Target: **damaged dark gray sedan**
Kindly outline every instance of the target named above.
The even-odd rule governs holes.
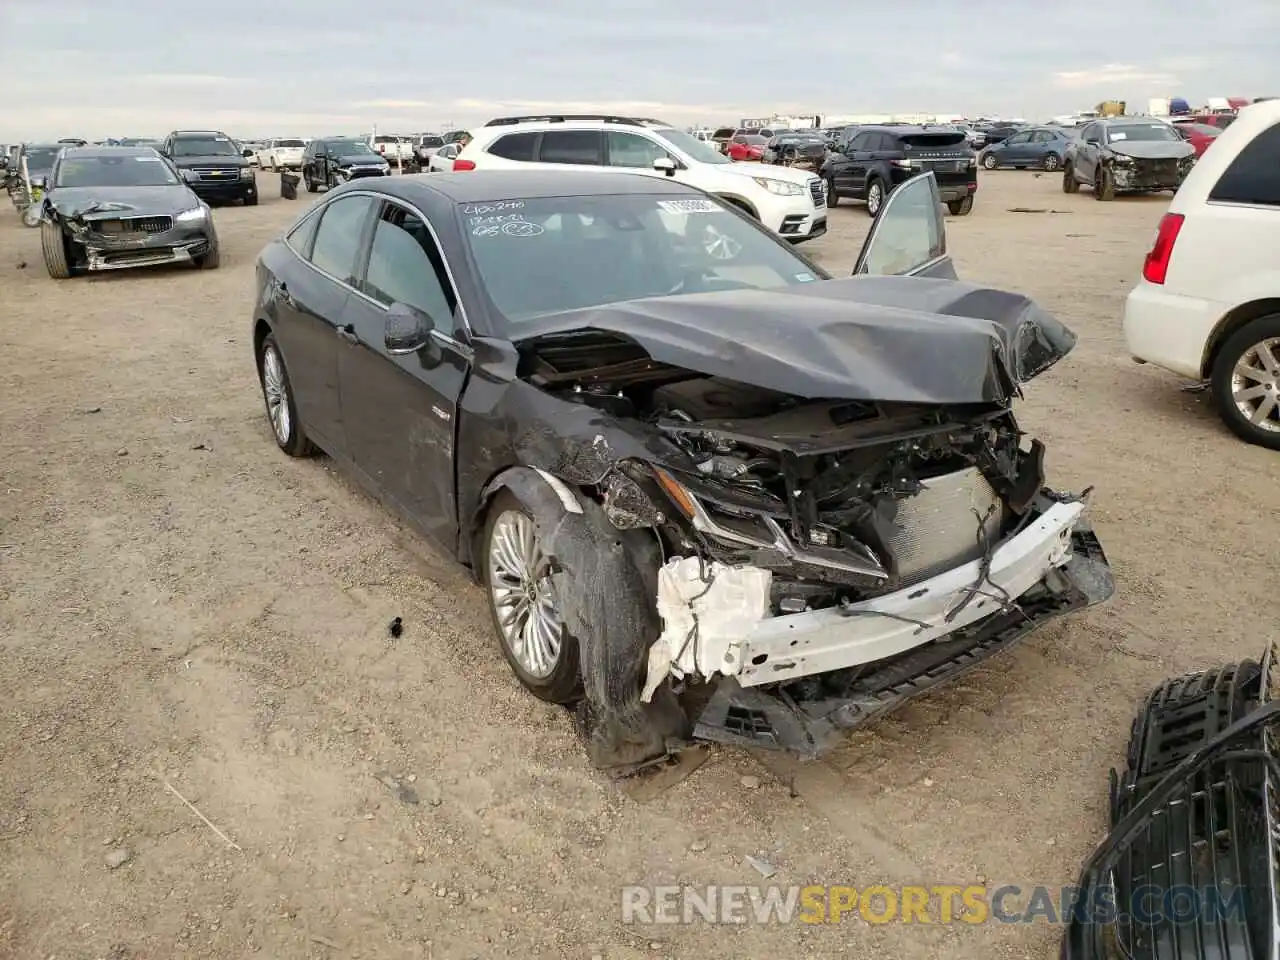
[[[50,277],[63,280],[78,273],[187,262],[208,270],[219,266],[218,240],[210,209],[183,182],[175,169],[157,151],[148,147],[87,147],[63,149],[48,178],[49,189],[31,212],[40,224],[43,258]]]
[[[671,180],[630,174],[493,171],[370,180],[337,187],[259,257],[254,325],[255,360],[277,445],[295,457],[322,448],[483,583],[502,651],[521,683],[541,699],[575,705],[593,762],[621,773],[701,739],[818,754],[851,729],[1009,647],[1048,619],[1108,598],[1113,580],[1085,516],[1085,497],[1046,486],[1044,446],[1024,435],[1010,410],[1021,386],[1071,350],[1075,336],[1022,296],[956,281],[933,176],[910,179],[889,198],[849,279],[836,280],[729,204]]]

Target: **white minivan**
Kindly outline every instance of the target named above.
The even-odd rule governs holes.
[[[1160,223],[1140,281],[1126,299],[1123,327],[1129,352],[1139,362],[1150,363],[1207,385],[1227,426],[1245,441],[1280,451],[1280,99],[1245,106],[1186,177]]]

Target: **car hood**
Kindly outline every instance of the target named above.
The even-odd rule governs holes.
[[[1137,159],[1179,159],[1190,156],[1194,153],[1194,148],[1186,142],[1180,141],[1129,141],[1113,142],[1107,146],[1112,152]]]
[[[49,203],[63,217],[81,217],[93,219],[157,215],[170,215],[199,206],[199,200],[187,187],[179,185],[147,187],[58,187],[49,194]]]
[[[213,155],[183,156],[172,158],[174,165],[180,168],[205,167],[243,167],[248,165],[247,159],[239,156],[233,156],[221,154]]]
[[[749,165],[745,168],[737,164],[731,165],[720,165],[716,168],[727,174],[752,178],[759,177],[765,177],[804,185],[814,178],[814,174],[810,171],[781,166],[771,166],[764,168],[758,165]]]
[[[519,322],[517,343],[586,330],[607,331],[636,341],[655,361],[803,397],[937,404],[1008,402],[1018,386],[1053,365],[1075,346],[1076,335],[1022,295],[948,280],[901,277],[856,277],[771,290],[738,291],[651,298],[540,316]]]

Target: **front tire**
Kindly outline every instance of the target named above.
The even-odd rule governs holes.
[[[268,334],[264,339],[259,350],[258,365],[260,381],[268,416],[277,444],[284,452],[293,457],[307,457],[316,451],[300,421],[288,373],[274,334]]]
[[[867,189],[866,200],[867,212],[873,219],[882,207],[886,198],[886,193],[882,181],[878,179],[873,179],[868,184]]]
[[[208,250],[204,253],[194,258],[195,266],[199,269],[207,270],[219,268],[220,262],[220,251],[219,242],[216,234],[211,234],[208,239]]]
[[[1104,168],[1100,167],[1095,171],[1093,189],[1095,201],[1112,201],[1115,197],[1115,187],[1114,178],[1111,172]]]
[[[948,201],[947,206],[950,213],[954,216],[964,216],[969,214],[972,210],[974,203],[974,197],[971,195],[956,200]]]
[[[503,489],[494,499],[488,512],[482,536],[480,557],[491,617],[503,654],[522,686],[539,699],[556,704],[571,704],[582,698],[582,682],[578,642],[567,629],[557,608],[555,583],[551,580],[555,562],[544,552],[537,531],[555,524],[560,518],[538,515],[549,508],[526,504],[509,489]]]
[[[1063,170],[1063,181],[1062,188],[1064,193],[1069,194],[1074,194],[1079,192],[1080,185],[1074,174],[1073,166],[1071,162],[1065,162]]]
[[[1061,162],[1060,158],[1056,154],[1050,153],[1045,156],[1043,163],[1043,169],[1047,172],[1053,172],[1057,170]]]
[[[827,205],[830,209],[838,206],[840,199],[837,193],[834,178],[827,178],[826,182],[827,188],[826,197]]]
[[[49,276],[54,279],[69,279],[72,275],[64,233],[58,225],[45,220],[40,224],[42,254]]]
[[[312,193],[318,192],[318,185],[314,179],[312,178],[310,174],[304,171],[304,180],[307,192]]]
[[[259,199],[256,189],[253,193],[247,194],[243,197],[244,206],[257,206]]]
[[[992,153],[989,152],[984,155],[982,162],[983,168],[989,171],[996,170],[999,164],[996,156]]]
[[[1216,356],[1210,378],[1210,388],[1221,417],[1229,429],[1245,442],[1280,451],[1280,314],[1273,314],[1251,321],[1227,339]]]

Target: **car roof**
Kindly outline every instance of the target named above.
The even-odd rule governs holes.
[[[169,135],[176,138],[191,137],[207,137],[211,136],[218,137],[225,137],[231,139],[228,135],[221,131],[211,130],[175,130]]]
[[[77,157],[89,158],[108,157],[151,156],[157,154],[153,147],[145,146],[85,146],[83,147],[68,147],[64,149],[64,158]]]
[[[700,196],[701,192],[669,178],[618,172],[567,172],[532,170],[494,170],[427,174],[377,179],[376,186],[381,192],[409,201],[415,201],[432,192],[458,203],[518,199],[532,199],[574,196],[594,196],[664,194],[676,196]]]
[[[54,142],[28,142],[21,145],[23,150],[41,149],[42,150],[55,149],[62,150],[69,147],[65,144]]]

